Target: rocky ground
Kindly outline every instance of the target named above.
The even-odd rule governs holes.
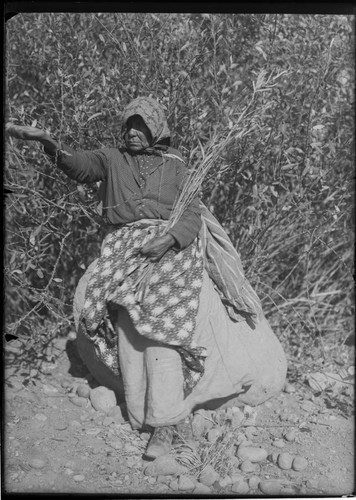
[[[144,459],[144,451],[150,435],[132,430],[126,418],[124,405],[118,406],[109,392],[98,388],[76,353],[74,334],[67,339],[58,339],[52,347],[52,361],[42,364],[41,372],[34,368],[30,373],[19,363],[21,347],[17,342],[9,342],[6,347],[4,453],[4,491],[10,493],[66,493],[135,494],[192,495],[275,496],[336,496],[352,494],[354,490],[354,417],[352,412],[354,367],[350,361],[341,371],[333,373],[317,372],[288,382],[280,395],[257,408],[234,405],[214,411],[199,411],[191,418],[197,442],[195,446],[185,443],[177,435],[171,456],[151,462]]]

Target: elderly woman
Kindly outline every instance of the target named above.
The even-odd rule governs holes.
[[[170,147],[170,134],[162,106],[152,98],[140,97],[131,102],[123,113],[122,131],[125,147],[78,151],[57,142],[44,132],[34,128],[8,125],[7,132],[14,137],[42,142],[46,152],[69,177],[81,183],[101,182],[99,193],[103,216],[108,228],[99,257],[87,271],[76,294],[75,305],[79,350],[88,367],[99,381],[124,397],[132,428],[154,430],[146,451],[147,458],[155,458],[170,451],[175,429],[179,435],[188,440],[192,438],[188,417],[194,409],[208,405],[216,407],[234,396],[249,404],[259,404],[280,390],[284,382],[286,363],[281,347],[263,316],[258,299],[243,275],[237,254],[219,224],[195,197],[174,226],[167,226],[170,215],[188,176],[188,171],[179,152]]]

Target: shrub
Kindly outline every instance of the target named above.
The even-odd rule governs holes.
[[[352,18],[347,16],[309,15],[73,13],[41,14],[26,13],[16,16],[8,22],[6,33],[6,118],[49,130],[52,135],[78,149],[120,145],[120,111],[136,95],[156,96],[166,108],[175,146],[182,150],[191,168],[200,162],[203,149],[211,138],[231,128],[250,98],[253,84],[260,75],[280,75],[272,89],[261,94],[254,104],[256,126],[249,136],[230,144],[211,178],[206,180],[202,190],[202,198],[224,226],[241,253],[248,277],[261,297],[265,312],[289,353],[297,358],[310,355],[317,338],[330,338],[334,346],[342,344],[352,328],[353,308],[352,268],[353,220],[353,109]],[[6,331],[39,345],[51,336],[66,334],[70,327],[72,298],[78,278],[99,252],[102,232],[101,222],[96,212],[96,185],[76,185],[55,168],[38,145],[9,139],[6,150],[5,186],[7,190],[5,273],[6,295]]]

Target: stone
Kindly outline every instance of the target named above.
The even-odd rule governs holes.
[[[85,477],[84,475],[78,474],[80,475],[75,475],[73,476],[73,480],[77,482],[81,482],[84,481]]]
[[[159,475],[156,479],[157,483],[161,483],[164,484],[169,485],[171,478],[169,476]]]
[[[246,473],[250,473],[259,471],[260,467],[259,467],[258,463],[252,463],[252,462],[248,460],[244,460],[240,465],[240,468],[242,472]]]
[[[297,489],[292,486],[291,486],[282,487],[282,488],[280,492],[281,496],[285,496],[294,497],[296,496],[298,492]]]
[[[184,473],[186,469],[182,466],[172,457],[168,455],[164,455],[157,458],[148,464],[144,470],[144,474],[147,476],[152,476],[169,475],[180,474]]]
[[[236,473],[232,473],[230,476],[230,480],[231,478],[230,484],[232,484],[242,480],[244,480],[244,475],[238,472]]]
[[[248,480],[249,485],[250,489],[252,489],[253,490],[258,488],[260,482],[260,478],[257,476],[251,476]]]
[[[300,419],[297,414],[292,414],[288,416],[287,420],[292,423],[297,423]]]
[[[292,468],[292,465],[294,457],[288,453],[287,452],[279,454],[277,463],[280,468],[284,470],[288,470]]]
[[[296,456],[293,460],[292,465],[293,470],[300,472],[306,469],[308,465],[308,460],[305,458],[300,456]]]
[[[192,422],[192,428],[193,434],[196,438],[200,438],[203,435],[205,427],[205,420],[203,416],[199,413],[195,413],[193,417]]]
[[[90,389],[91,390],[89,386],[84,384],[82,384],[77,387],[77,395],[80,397],[89,398],[90,393]]]
[[[233,407],[232,409],[231,424],[232,428],[236,428],[240,427],[245,417],[243,412],[237,407]]]
[[[35,417],[35,419],[41,422],[45,422],[47,420],[47,416],[43,414],[36,414]]]
[[[74,395],[74,396],[70,398],[70,401],[75,405],[81,407],[86,407],[88,403],[88,402],[87,398],[85,398]]]
[[[33,457],[29,460],[28,464],[29,462],[30,467],[37,469],[41,469],[44,467],[45,467],[47,460],[43,457],[44,458],[37,457]]]
[[[214,424],[212,420],[212,412],[208,410],[199,410],[195,412],[191,423],[193,434],[197,439],[207,431],[213,428]]]
[[[179,479],[175,478],[169,483],[169,487],[174,491],[178,491],[178,480]]]
[[[259,484],[259,489],[260,489],[262,493],[267,494],[265,495],[277,496],[280,494],[282,487],[279,481],[273,480],[261,480]]]
[[[215,428],[213,428],[208,431],[207,438],[210,443],[214,443],[220,435],[221,434],[219,429]]]
[[[72,385],[70,381],[64,379],[63,381],[62,379],[60,386],[61,384],[61,387],[65,389],[69,389],[71,386]]]
[[[141,435],[139,436],[142,441],[146,442],[150,439],[151,435],[151,434],[147,432],[143,432],[139,434]]]
[[[294,442],[296,438],[296,434],[294,430],[290,430],[284,434],[284,438],[289,442]]]
[[[277,439],[273,441],[272,444],[274,447],[281,448],[285,447],[285,443],[284,441],[280,439]]]
[[[42,387],[43,392],[48,395],[58,394],[58,389],[55,387],[51,385],[47,384],[43,384]]]
[[[114,391],[110,390],[103,386],[96,387],[98,388],[91,389],[90,394],[90,400],[93,407],[96,411],[102,411],[107,412],[117,405],[116,397]]]
[[[242,495],[248,493],[249,489],[250,489],[248,484],[245,480],[241,480],[232,484],[231,491],[240,495]]]
[[[198,481],[197,485],[193,491],[193,494],[196,495],[208,495],[212,492],[211,491],[210,487],[206,485],[199,482]]]
[[[249,439],[253,439],[254,436],[258,434],[258,429],[257,431],[256,427],[251,426],[247,426],[245,429],[245,434],[248,440]]]
[[[108,416],[106,416],[103,420],[102,425],[104,426],[108,426],[114,423],[114,421],[112,417]]]
[[[248,460],[251,462],[260,462],[266,459],[268,454],[266,450],[262,448],[256,447],[244,446],[240,446],[237,452],[237,456],[242,460]]]
[[[212,486],[215,482],[219,480],[219,475],[211,465],[207,465],[202,471],[199,477],[199,482],[207,486]]]
[[[296,390],[295,386],[287,382],[286,382],[284,386],[283,391],[289,394],[297,392],[296,391]]]
[[[224,478],[220,478],[219,481],[219,487],[223,489],[227,487],[230,483],[231,485],[231,480],[226,477]]]
[[[244,439],[239,443],[238,444],[239,447],[244,447],[242,446],[251,447],[256,447],[254,443],[250,440],[248,440],[245,436],[245,439]]]
[[[274,452],[269,455],[268,456],[268,460],[274,464],[277,464],[279,454],[277,453],[279,452]]]
[[[300,406],[301,409],[306,412],[311,412],[315,409],[315,405],[310,401],[304,401]]]
[[[191,477],[187,475],[182,475],[179,477],[178,484],[178,490],[181,491],[191,491],[195,489],[196,485],[196,481]]]
[[[120,424],[125,422],[124,418],[123,417],[121,407],[117,405],[116,405],[110,409],[108,413],[108,417],[109,415],[113,420],[114,423]]]
[[[256,464],[254,464],[248,460],[244,460],[240,465],[240,469],[247,474],[251,472],[256,472]]]

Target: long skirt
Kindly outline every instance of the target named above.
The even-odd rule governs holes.
[[[144,337],[137,332],[126,309],[121,306],[117,311],[116,331],[119,337],[118,352],[121,376],[116,375],[98,358],[94,348],[82,331],[78,328],[77,341],[79,353],[90,371],[99,383],[115,391],[118,399],[126,402],[130,422],[133,428],[155,427],[176,424],[198,408],[216,408],[229,401],[256,406],[278,394],[284,385],[287,368],[286,357],[279,341],[264,317],[253,330],[245,321],[236,322],[231,320],[208,274],[204,271],[194,339],[197,344],[205,347],[207,352],[204,374],[188,395],[184,394],[183,383],[182,357],[174,347],[166,347],[151,339]],[[86,287],[95,264],[93,262],[79,282],[74,299],[74,318],[78,327],[79,317],[84,305]]]

